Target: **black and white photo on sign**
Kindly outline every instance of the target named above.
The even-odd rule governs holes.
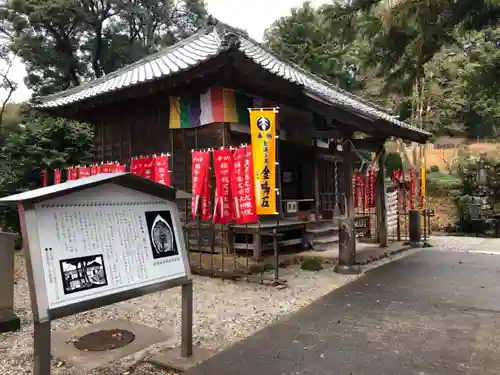
[[[95,288],[102,287],[108,285],[103,257],[102,255],[95,255],[93,256],[80,257],[62,260],[60,262],[60,266],[63,284],[64,293],[69,294]]]
[[[145,212],[146,220],[153,258],[156,259],[178,255],[178,249],[174,232],[171,213],[170,211],[148,211],[150,212]]]

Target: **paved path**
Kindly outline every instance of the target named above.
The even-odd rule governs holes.
[[[469,247],[459,248],[450,240],[440,248],[421,251],[370,271],[361,279],[333,292],[287,319],[267,328],[244,340],[187,373],[186,375],[448,375],[468,374],[473,375],[500,375],[500,256],[487,254],[488,249],[499,254],[500,241],[485,243],[472,239]]]

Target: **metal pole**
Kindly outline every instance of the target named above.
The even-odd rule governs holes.
[[[421,184],[422,184],[421,188],[424,193],[422,195],[423,204],[424,224],[424,229],[423,227],[424,234],[422,247],[432,247],[432,245],[427,242],[428,230],[430,226],[430,216],[427,207],[427,192],[426,159],[427,161],[426,155],[427,145],[425,144],[422,150],[421,161],[421,180],[422,178]],[[425,175],[425,179],[423,178]]]
[[[34,322],[34,375],[51,375],[51,326],[50,321],[41,323],[39,322]]]
[[[274,257],[274,283],[275,285],[279,285],[279,250],[278,237],[277,228],[273,229],[273,237]]]
[[[181,315],[182,313],[181,322],[181,357],[186,358],[192,356],[193,352],[192,336],[193,314],[193,285],[191,280],[187,283],[182,285],[182,306]]]
[[[276,113],[275,117],[276,135],[275,141],[276,153],[276,168],[275,172],[277,181],[276,200],[278,210],[277,223],[277,227],[274,234],[273,243],[274,247],[275,257],[274,284],[279,284],[279,250],[278,233],[280,222],[280,218],[282,214],[282,199],[281,195],[282,185],[281,173],[280,156],[280,135],[279,112],[279,108],[274,108],[275,113]]]
[[[423,221],[424,229],[423,227],[424,235],[423,239],[424,241],[424,245],[427,241],[427,211],[424,202],[424,207],[423,211],[424,217],[424,223]]]

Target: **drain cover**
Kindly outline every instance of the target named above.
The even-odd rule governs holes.
[[[135,338],[135,336],[132,332],[120,329],[114,329],[112,330],[100,330],[83,336],[74,342],[74,346],[79,350],[84,351],[98,352],[107,351],[123,347],[132,342]]]

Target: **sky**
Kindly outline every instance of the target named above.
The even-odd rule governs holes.
[[[205,0],[209,13],[221,21],[238,28],[246,30],[252,38],[261,41],[265,29],[270,26],[273,21],[285,15],[289,14],[291,8],[300,6],[305,0]],[[18,88],[12,97],[11,102],[21,102],[30,98],[31,93],[23,83],[26,72],[24,65],[18,60],[14,62],[9,72],[9,76],[18,84]],[[326,0],[310,0],[315,7],[327,1]],[[4,99],[6,94],[5,91],[0,90],[0,99]],[[4,72],[6,67],[1,67]]]

